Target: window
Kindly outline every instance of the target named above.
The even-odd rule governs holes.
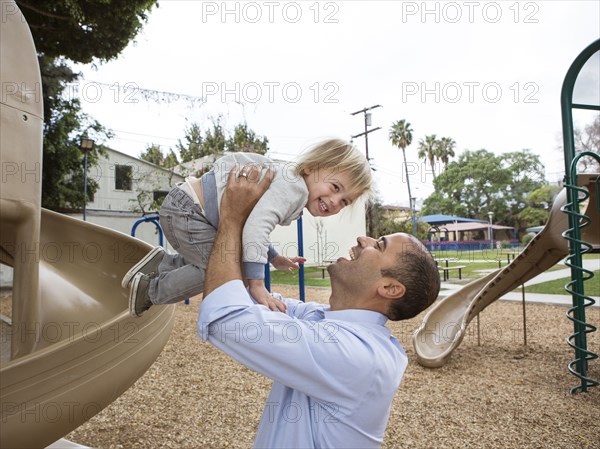
[[[169,192],[167,191],[154,191],[153,194],[153,202],[159,205],[162,204],[163,201]]]
[[[115,172],[115,190],[132,191],[132,166],[128,165],[116,165]]]

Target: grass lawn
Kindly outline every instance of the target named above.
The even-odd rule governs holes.
[[[449,282],[457,284],[466,284],[471,281],[481,277],[491,270],[498,270],[498,262],[494,260],[478,259],[473,259],[478,262],[471,262],[467,259],[456,258],[456,260],[452,259],[448,262],[449,267],[461,265],[466,267],[462,269],[462,279],[458,280],[458,273],[451,270]],[[565,278],[533,286],[527,287],[525,291],[534,293],[565,294],[563,288],[570,278]],[[315,267],[305,267],[305,286],[330,287],[330,282],[327,271],[325,271],[325,279],[322,279],[322,269]],[[271,271],[271,284],[295,285],[299,285],[299,275],[297,269],[292,272]],[[600,274],[596,271],[593,279],[586,283],[586,294],[593,296],[599,296],[600,284]],[[558,264],[546,271],[552,271],[568,268],[564,265]],[[583,258],[600,258],[600,254],[586,254]],[[506,260],[502,260],[502,268],[507,265]],[[484,252],[478,251],[482,256]]]
[[[315,267],[305,267],[305,286],[330,287],[330,282],[327,271],[325,271],[325,279],[322,279],[322,270]],[[275,271],[271,271],[271,283],[274,284],[295,285],[299,285],[299,275],[298,270],[293,270],[293,272]]]
[[[480,270],[494,270],[499,268],[497,262],[470,262],[466,263],[460,262],[449,262],[449,267],[453,266],[462,265],[466,267],[462,269],[462,279],[459,283],[465,283],[478,278],[484,275]],[[325,271],[325,279],[322,279],[322,269],[315,267],[305,267],[305,285],[310,286],[329,287],[330,283],[327,271]],[[271,283],[275,284],[294,285],[298,285],[299,281],[298,271],[294,270],[293,272],[271,271]],[[451,282],[458,281],[458,273],[455,271],[451,271]]]
[[[526,287],[524,291],[532,293],[557,294],[568,294],[564,289],[565,284],[570,281],[570,277],[563,278],[551,281]],[[600,296],[600,271],[596,270],[594,273],[594,277],[584,282],[585,294],[588,296]]]

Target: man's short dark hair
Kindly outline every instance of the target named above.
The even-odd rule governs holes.
[[[410,242],[404,244],[401,252],[397,257],[397,262],[394,266],[381,270],[382,276],[395,278],[405,286],[406,291],[403,297],[391,303],[387,315],[390,320],[394,321],[412,318],[430,306],[438,296],[440,288],[440,278],[437,266],[431,255],[421,242],[412,237]]]

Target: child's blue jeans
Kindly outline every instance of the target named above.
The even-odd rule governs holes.
[[[169,193],[161,205],[160,213],[160,223],[167,240],[177,253],[173,254],[165,254],[159,266],[158,276],[151,280],[149,288],[149,296],[153,304],[173,304],[203,292],[205,273],[217,230],[208,222],[200,206],[189,196],[178,187],[174,187]]]

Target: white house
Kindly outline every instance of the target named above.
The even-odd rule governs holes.
[[[98,166],[90,168],[88,176],[98,181],[99,187],[92,201],[87,204],[86,215],[88,221],[129,234],[136,221],[142,218],[142,207],[147,207],[154,199],[158,201],[177,183],[183,181],[185,174],[196,171],[212,161],[205,159],[184,164],[172,171],[114,150],[108,150],[106,158],[102,158]],[[366,225],[364,204],[358,202],[350,209],[346,209],[336,216],[324,218],[314,218],[306,210],[303,216],[303,248],[307,263],[320,265],[341,256],[346,256],[350,247],[356,244],[356,237],[365,234]],[[276,227],[271,236],[271,241],[279,253],[291,257],[298,254],[298,241],[297,224],[284,227]],[[154,225],[150,223],[143,223],[136,228],[136,237],[154,245],[158,244],[158,236]]]
[[[148,213],[157,211],[147,210],[154,199],[158,201],[178,182],[183,181],[183,177],[169,170],[148,162],[108,148],[106,157],[101,157],[98,165],[89,168],[88,178],[95,180],[100,185],[91,202],[87,202],[86,213],[86,220],[130,235],[135,222],[143,217],[142,209]],[[138,225],[135,236],[147,242],[156,245],[159,241],[156,227],[151,223],[143,223]]]
[[[106,157],[100,157],[99,164],[88,169],[88,178],[98,181],[99,187],[91,202],[87,203],[86,212],[86,221],[131,235],[134,224],[142,217],[139,195],[144,192],[142,204],[145,208],[155,199],[159,200],[163,196],[177,183],[184,180],[183,176],[153,164],[108,148]],[[157,227],[151,223],[145,222],[138,225],[135,236],[140,239],[154,245],[158,245],[159,241]],[[0,265],[0,287],[12,285],[12,269],[5,265]],[[82,219],[82,213],[68,215]],[[172,250],[165,239],[163,239],[165,246]]]

